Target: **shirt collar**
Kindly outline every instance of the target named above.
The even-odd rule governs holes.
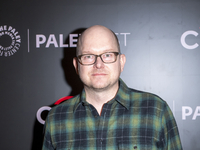
[[[119,88],[117,93],[114,99],[127,109],[129,109],[130,105],[130,90],[127,86],[120,77],[119,80]],[[89,105],[89,104],[86,100],[86,94],[84,88],[82,92],[78,97],[79,97],[79,101],[78,104],[74,107],[74,111],[76,111],[77,108],[81,105]]]
[[[82,91],[78,96],[79,102],[78,102],[76,106],[75,104],[74,111],[75,112],[77,108],[81,105],[88,105],[89,104],[86,100],[86,94],[84,88]]]
[[[119,88],[115,98],[119,103],[128,109],[129,109],[130,105],[130,90],[127,86],[120,77],[119,82]]]

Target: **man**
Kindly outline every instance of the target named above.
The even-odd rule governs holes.
[[[182,148],[177,126],[168,104],[157,96],[147,93],[134,90],[127,87],[120,77],[120,74],[123,70],[126,60],[125,55],[121,54],[117,38],[113,32],[105,27],[103,26],[97,25],[86,29],[79,38],[77,48],[77,56],[73,61],[74,66],[84,85],[84,89],[83,92],[71,99],[53,108],[49,113],[46,122],[43,150],[62,150],[66,149],[71,150],[77,150],[81,149],[86,150],[93,150],[97,149],[106,150],[114,150],[119,149],[124,150],[131,149],[154,150],[160,149],[165,150],[181,150]]]

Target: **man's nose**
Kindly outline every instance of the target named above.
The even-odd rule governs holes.
[[[104,67],[104,63],[100,57],[97,57],[96,61],[94,65],[94,67],[99,68],[100,68]]]

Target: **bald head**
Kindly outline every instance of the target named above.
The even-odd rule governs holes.
[[[120,75],[123,70],[126,60],[125,55],[119,53],[119,44],[115,34],[109,29],[103,26],[95,25],[85,30],[79,38],[77,49],[77,56],[73,60],[73,64],[77,73],[80,77],[80,78],[84,85],[84,88],[87,94],[85,95],[92,95],[91,97],[89,96],[85,99],[90,98],[97,94],[99,99],[105,91],[105,95],[113,95],[107,99],[113,98],[117,91],[119,86],[119,79]],[[81,61],[88,62],[86,63],[81,63]],[[104,100],[104,95],[103,98]]]
[[[77,49],[76,51],[77,55],[80,55],[82,49],[83,50],[86,44],[88,46],[91,48],[93,48],[94,43],[95,44],[95,48],[99,48],[106,49],[105,44],[106,41],[109,44],[107,45],[111,44],[115,46],[118,52],[120,52],[120,48],[119,44],[118,39],[114,32],[107,28],[103,26],[99,25],[95,25],[95,26],[90,27],[84,31],[80,37],[79,37],[77,45]]]

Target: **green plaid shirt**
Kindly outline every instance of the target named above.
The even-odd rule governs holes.
[[[43,146],[43,150],[118,150],[127,150],[131,149],[142,150],[181,150],[182,148],[177,126],[176,122],[170,109],[166,102],[159,98],[159,97],[152,94],[138,91],[128,88],[120,78],[119,83],[119,89],[115,98],[104,105],[100,117],[97,111],[93,106],[86,102],[85,93],[84,89],[81,94],[51,109],[46,120],[45,132]]]

